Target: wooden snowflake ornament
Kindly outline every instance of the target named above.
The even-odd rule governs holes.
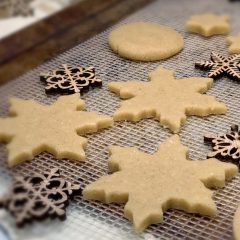
[[[231,56],[227,58],[222,56],[222,55],[212,52],[211,55],[211,60],[209,61],[201,61],[196,63],[195,66],[196,67],[204,69],[210,69],[210,71],[208,75],[208,77],[215,78],[219,77],[223,75],[226,75],[236,80],[240,80],[240,54],[236,54]]]
[[[102,80],[96,78],[95,73],[95,69],[92,67],[86,67],[88,68],[80,67],[72,67],[66,64],[63,64],[59,69],[51,71],[47,72],[49,73],[44,73],[40,75],[40,79],[48,85],[45,87],[46,93],[51,93],[58,92],[66,94],[79,93],[87,90],[91,87],[93,88],[102,86]]]
[[[221,162],[216,159],[200,160],[190,161],[187,157],[188,149],[180,143],[179,137],[175,135],[159,146],[158,151],[152,155],[142,152],[135,148],[114,146],[110,149],[111,155],[109,162],[109,170],[116,173],[102,177],[97,181],[86,186],[83,192],[84,199],[98,200],[107,203],[115,202],[120,203],[126,203],[124,210],[124,214],[126,218],[133,221],[134,227],[137,232],[141,232],[151,224],[163,222],[163,211],[172,208],[183,210],[190,213],[198,213],[202,215],[214,216],[217,212],[216,206],[212,198],[212,192],[207,188],[215,188],[224,187],[226,179],[230,179],[238,173],[238,168],[233,164]]]
[[[8,160],[9,166],[14,166],[24,161],[33,159],[33,157],[42,152],[46,151],[52,154],[58,159],[69,158],[67,159],[83,161],[85,160],[85,154],[84,149],[87,143],[87,139],[78,135],[79,134],[84,134],[88,132],[96,132],[100,129],[108,127],[112,125],[112,119],[111,117],[99,115],[95,112],[90,112],[82,111],[85,105],[84,101],[80,99],[79,94],[74,94],[72,95],[59,97],[56,102],[51,105],[45,106],[38,103],[32,100],[25,100],[14,98],[10,100],[11,107],[10,112],[12,116],[7,118],[0,118],[0,142],[8,142],[7,148],[8,152]]]
[[[119,109],[114,114],[114,120],[118,121],[123,120],[138,121],[145,118],[155,118],[159,120],[161,125],[168,127],[172,132],[176,133],[180,131],[180,126],[186,122],[187,115],[206,116],[213,114],[224,114],[227,110],[226,106],[222,103],[217,101],[214,96],[208,96],[202,93],[206,93],[213,83],[213,79],[194,77],[176,80],[174,76],[174,71],[165,69],[160,66],[149,74],[149,81],[143,81],[135,80],[123,82],[110,82],[109,87],[110,91],[114,92],[124,99],[128,99],[122,102]]]
[[[213,151],[208,154],[207,157],[210,158],[214,157],[225,158],[229,158],[233,160],[240,160],[240,133],[239,128],[237,125],[233,125],[230,132],[226,134],[212,135],[214,134],[208,134],[204,136],[204,141],[207,142],[211,143],[212,147],[213,147]]]
[[[66,216],[65,210],[68,204],[68,200],[75,195],[80,193],[80,185],[75,185],[63,179],[60,175],[59,169],[55,168],[49,171],[42,174],[36,174],[30,177],[24,177],[20,176],[16,177],[12,187],[9,193],[2,199],[0,199],[0,207],[5,208],[15,217],[16,223],[19,227],[23,225],[28,222],[31,222],[35,219],[41,220],[49,217],[53,218],[57,217],[63,220]]]

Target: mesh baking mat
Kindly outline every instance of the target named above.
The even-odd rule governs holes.
[[[0,113],[2,117],[8,115],[8,98],[12,96],[27,99],[32,98],[44,104],[52,104],[58,96],[49,96],[45,94],[43,83],[39,82],[39,73],[56,68],[61,64],[66,63],[74,65],[95,66],[97,75],[104,81],[102,89],[93,89],[81,97],[86,101],[87,111],[94,111],[111,116],[121,101],[119,97],[107,91],[107,84],[111,81],[138,80],[147,81],[149,72],[161,65],[169,69],[175,69],[177,78],[197,76],[207,76],[207,72],[195,69],[193,64],[197,61],[209,59],[210,52],[214,51],[227,56],[227,47],[225,41],[225,36],[214,36],[207,39],[200,36],[185,32],[184,25],[190,15],[212,11],[221,14],[227,14],[231,16],[232,35],[240,31],[240,2],[233,3],[223,0],[205,0],[201,1],[185,0],[162,0],[151,3],[141,10],[135,13],[117,25],[134,21],[150,21],[166,25],[174,28],[184,36],[185,48],[181,53],[167,60],[150,63],[138,63],[122,59],[109,50],[107,42],[108,33],[112,28],[73,48],[56,58],[1,87],[0,88]],[[169,210],[164,213],[164,223],[149,226],[141,235],[135,234],[131,223],[123,217],[123,205],[111,204],[107,205],[96,201],[84,201],[81,196],[75,198],[70,204],[67,210],[67,221],[54,220],[48,220],[28,225],[23,229],[15,228],[13,219],[2,209],[0,213],[0,231],[8,231],[8,239],[44,239],[51,240],[94,239],[98,240],[121,239],[231,239],[233,215],[239,203],[240,186],[239,184],[239,176],[226,184],[226,188],[214,191],[214,197],[218,210],[218,216],[214,218],[203,217],[198,215],[185,213],[178,210]],[[51,154],[43,153],[35,157],[32,161],[24,163],[13,169],[8,168],[6,162],[6,148],[5,144],[0,144],[0,195],[5,194],[14,174],[28,175],[55,167],[59,167],[63,175],[69,180],[80,183],[82,187],[108,173],[107,163],[108,155],[108,146],[112,145],[127,146],[134,146],[148,153],[154,153],[159,144],[172,135],[169,131],[160,126],[157,120],[147,119],[137,123],[123,122],[114,123],[114,127],[92,134],[87,134],[88,142],[86,150],[87,161],[83,163],[66,160],[56,160]],[[189,117],[186,123],[181,129],[180,135],[182,143],[190,148],[190,159],[205,159],[211,147],[203,143],[203,135],[209,132],[214,133],[225,133],[232,124],[240,124],[240,84],[224,77],[215,82],[208,94],[213,95],[226,104],[229,109],[226,115],[210,116],[205,118]]]

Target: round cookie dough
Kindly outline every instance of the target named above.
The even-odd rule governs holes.
[[[164,59],[168,58],[174,55],[182,50],[184,45],[183,38],[178,32],[173,29],[169,27],[154,23],[146,22],[136,22],[134,23],[126,24],[112,31],[109,35],[108,41],[110,46],[113,51],[121,56],[121,57],[133,60],[148,61],[152,61]]]
[[[238,207],[236,212],[235,213],[233,221],[233,239],[236,240],[240,240],[240,207]]]

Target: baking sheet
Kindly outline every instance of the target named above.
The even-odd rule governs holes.
[[[94,111],[111,116],[121,101],[118,97],[107,90],[107,84],[111,81],[138,80],[147,81],[148,73],[160,65],[166,68],[176,70],[176,78],[206,76],[208,72],[195,69],[194,62],[208,59],[212,50],[227,56],[227,46],[225,42],[225,36],[215,36],[207,38],[185,32],[184,24],[190,15],[211,12],[231,15],[232,35],[240,33],[240,2],[231,2],[224,0],[180,0],[159,0],[142,9],[106,31],[79,45],[43,65],[7,84],[0,88],[0,113],[2,117],[7,116],[8,112],[8,104],[7,99],[11,96],[27,99],[32,98],[42,103],[47,104],[53,103],[58,96],[46,96],[43,83],[39,81],[39,73],[56,68],[61,64],[66,63],[74,65],[95,66],[97,75],[103,80],[103,89],[95,89],[86,93],[81,97],[86,101],[87,111]],[[49,220],[27,226],[23,229],[16,229],[12,218],[4,210],[0,210],[0,228],[8,231],[9,239],[25,239],[63,240],[82,239],[103,240],[114,239],[118,240],[129,239],[231,239],[232,233],[232,221],[233,215],[239,203],[240,188],[239,183],[239,175],[221,189],[214,192],[214,199],[217,205],[219,213],[216,218],[208,218],[193,214],[188,214],[178,210],[169,210],[164,213],[164,222],[147,228],[143,234],[136,236],[130,222],[123,217],[123,205],[112,204],[108,205],[93,201],[84,201],[81,197],[77,197],[70,204],[67,210],[67,220],[63,222],[57,220],[53,221]],[[55,167],[59,167],[66,178],[80,183],[82,187],[107,173],[108,146],[112,145],[129,146],[134,146],[148,153],[155,152],[159,144],[172,135],[169,131],[160,126],[157,120],[147,119],[137,123],[123,122],[115,123],[113,127],[93,134],[86,134],[89,140],[86,151],[87,159],[86,163],[63,160],[56,160],[51,154],[43,153],[37,156],[30,162],[24,163],[13,169],[8,168],[6,162],[6,148],[4,144],[0,145],[0,194],[4,194],[8,187],[14,174],[18,173],[25,175]],[[118,25],[135,21],[149,21],[167,25],[174,28],[184,36],[185,46],[181,53],[167,60],[147,63],[141,63],[124,60],[113,53],[109,48],[107,42],[107,37],[110,30]],[[189,117],[186,124],[181,128],[180,136],[183,144],[190,148],[190,159],[205,159],[207,154],[210,150],[210,146],[203,143],[203,135],[209,132],[213,133],[226,132],[232,124],[240,124],[240,87],[238,83],[224,77],[215,82],[208,94],[213,95],[228,106],[229,110],[225,116],[212,116],[203,118]]]

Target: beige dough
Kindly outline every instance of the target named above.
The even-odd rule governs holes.
[[[226,38],[226,42],[230,45],[229,48],[229,53],[232,54],[240,54],[240,33],[236,36],[230,36]]]
[[[188,31],[193,33],[197,33],[203,36],[208,37],[218,34],[225,34],[229,32],[230,31],[229,18],[228,16],[212,14],[213,13],[207,13],[209,14],[197,15],[191,16],[189,20],[187,21],[186,26],[186,27]]]
[[[158,151],[152,155],[140,151],[136,148],[115,146],[110,148],[111,156],[109,162],[109,170],[116,173],[102,177],[97,181],[86,186],[83,192],[84,199],[89,199],[98,200],[107,203],[115,202],[118,203],[126,203],[124,210],[125,217],[133,222],[135,230],[139,233],[151,224],[163,222],[163,211],[172,208],[183,210],[190,213],[198,213],[202,215],[214,216],[217,212],[217,208],[212,198],[212,191],[206,188],[215,188],[224,187],[226,179],[230,179],[238,173],[238,167],[232,164],[219,161],[217,159],[199,160],[191,161],[187,159],[188,148],[180,144],[179,137],[176,135],[170,138],[164,143],[160,145]]]
[[[240,207],[238,207],[235,213],[233,221],[233,239],[236,240],[240,240]]]
[[[13,117],[5,118],[0,118],[0,142],[6,141],[10,143],[7,145],[8,155],[8,160],[9,166],[13,166],[27,160],[31,160],[36,155],[44,151],[46,151],[52,154],[59,159],[66,158],[83,161],[85,158],[84,148],[87,142],[86,138],[77,135],[77,133],[95,132],[99,129],[108,127],[112,125],[112,118],[105,116],[101,116],[94,112],[80,111],[84,109],[84,101],[80,99],[79,94],[72,95],[59,97],[55,103],[49,106],[40,105],[40,104],[32,100],[23,100],[15,98],[10,99],[10,113]]]
[[[125,99],[130,99],[122,102],[119,109],[114,114],[114,120],[118,121],[121,120],[125,120],[138,121],[145,118],[150,118],[154,117],[159,119],[161,125],[168,127],[171,131],[175,133],[179,132],[181,124],[186,123],[186,115],[206,116],[212,114],[221,114],[226,112],[227,110],[226,106],[222,103],[218,102],[213,96],[201,95],[204,93],[211,87],[213,80],[209,78],[194,77],[177,80],[174,79],[174,71],[167,70],[159,66],[157,69],[149,74],[150,81],[146,82],[140,81],[112,82],[108,85],[110,90]]]
[[[148,61],[152,61],[164,59],[168,58],[174,55],[182,50],[184,44],[182,36],[176,31],[172,28],[154,23],[146,22],[137,22],[124,25],[112,31],[109,35],[109,44],[112,50],[116,53],[120,55],[121,57],[133,60]]]

